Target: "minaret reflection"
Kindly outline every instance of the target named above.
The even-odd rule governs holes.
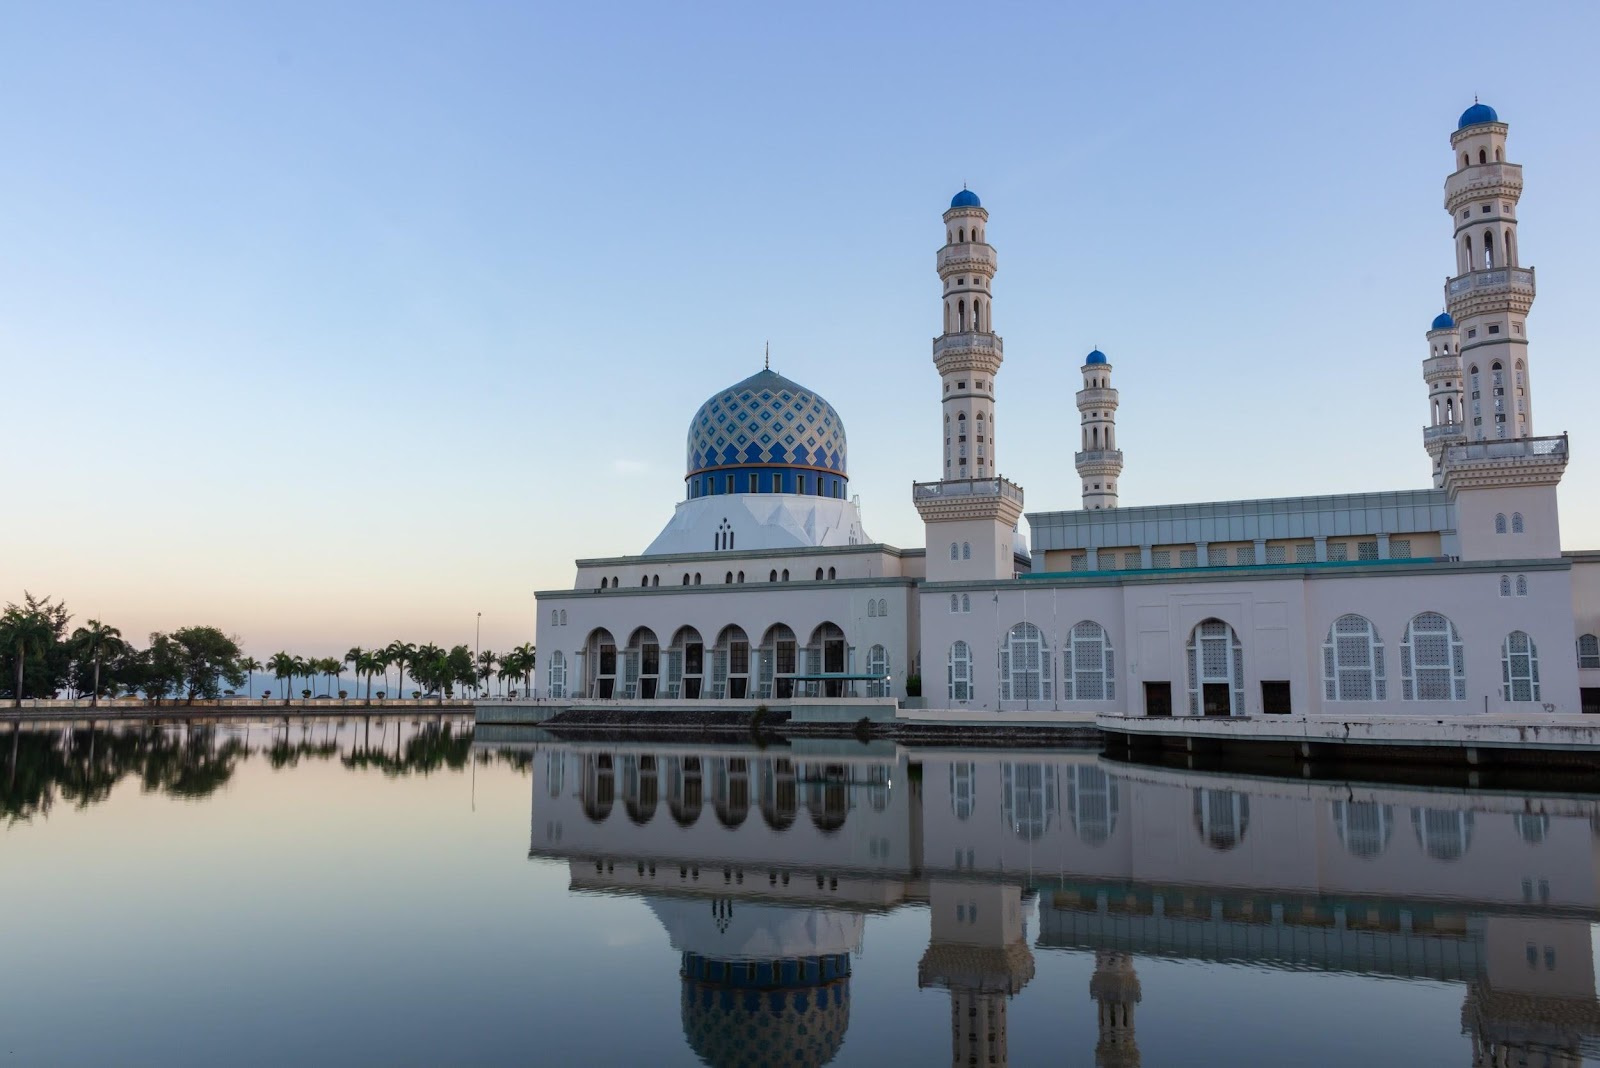
[[[871,916],[911,906],[929,910],[929,939],[915,970],[919,987],[948,993],[952,1066],[1000,1066],[1010,1062],[1008,1016],[1011,998],[1034,996],[1036,953],[1087,954],[1093,962],[1094,1064],[1108,1068],[1139,1065],[1135,1009],[1159,1024],[1162,1005],[1143,1006],[1139,959],[1282,969],[1285,978],[1318,971],[1459,984],[1462,1027],[1476,1067],[1574,1066],[1600,1049],[1590,923],[1600,917],[1599,801],[1582,798],[1275,780],[1122,765],[1085,752],[937,749],[802,740],[775,748],[600,742],[544,745],[534,768],[530,856],[566,860],[573,890],[637,896],[655,913],[678,956],[685,1039],[707,1065],[772,1061],[771,1050],[792,1050],[791,1064],[829,1064],[847,1039],[853,966]]]

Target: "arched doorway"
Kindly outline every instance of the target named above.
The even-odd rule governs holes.
[[[798,643],[795,633],[787,625],[779,623],[769,627],[762,640],[758,656],[758,679],[757,696],[761,698],[789,698],[794,696],[794,682],[792,675],[797,671]]]
[[[1190,715],[1236,716],[1245,714],[1242,646],[1232,626],[1212,617],[1195,626],[1187,647]]]
[[[798,786],[795,768],[788,758],[780,758],[774,761],[763,762],[762,769],[760,805],[763,817],[769,827],[775,831],[787,830],[795,821],[798,810]]]
[[[746,699],[750,693],[750,645],[747,633],[738,625],[730,625],[722,629],[713,652],[712,697],[716,699]]]
[[[699,632],[693,627],[685,626],[677,630],[665,655],[665,684],[663,690],[664,696],[670,699],[680,698],[694,700],[702,697],[705,657],[703,640]]]
[[[623,678],[621,693],[625,699],[638,699],[651,700],[657,697],[660,683],[661,663],[659,640],[653,631],[646,627],[639,627],[631,634],[623,659]]]
[[[811,674],[847,674],[850,670],[850,652],[842,629],[831,622],[825,622],[816,627],[808,641],[805,672]],[[842,679],[822,680],[821,690],[823,697],[844,697],[845,683]],[[810,690],[814,696],[817,691],[817,684],[811,683]]]
[[[617,647],[613,635],[605,628],[598,628],[589,634],[584,648],[584,693],[592,698],[611,699],[617,694]]]
[[[672,758],[668,761],[667,790],[668,807],[674,821],[681,827],[692,826],[699,817],[703,804],[703,781],[701,761],[699,757]]]
[[[748,760],[744,758],[715,759],[712,764],[712,803],[718,819],[728,829],[736,828],[743,823],[749,812],[751,801]]]

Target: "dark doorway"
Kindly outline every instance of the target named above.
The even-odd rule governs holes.
[[[696,676],[694,677],[686,677],[684,680],[684,698],[692,700],[699,699],[701,695],[702,678]]]
[[[655,699],[657,695],[657,689],[658,679],[654,677],[645,677],[640,680],[640,689],[639,693],[640,699],[649,700]]]
[[[1581,711],[1586,714],[1600,714],[1600,687],[1580,687],[1580,693]]]
[[[1274,680],[1273,681],[1263,680],[1261,684],[1262,690],[1262,709],[1265,714],[1290,714],[1292,710],[1290,682]]]
[[[748,682],[748,678],[741,676],[729,678],[729,697],[732,699],[742,699],[747,696]]]
[[[597,680],[597,696],[601,699],[608,699],[613,698],[615,679],[611,677],[603,677]]]
[[[1172,688],[1170,682],[1144,682],[1145,714],[1150,717],[1170,717],[1172,713]]]
[[[1202,689],[1202,710],[1204,716],[1231,716],[1231,689],[1228,683],[1204,683]]]

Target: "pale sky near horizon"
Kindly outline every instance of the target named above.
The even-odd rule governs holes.
[[[1454,264],[1442,193],[1456,118],[1477,94],[1511,124],[1509,158],[1526,166],[1519,249],[1540,284],[1529,327],[1535,432],[1574,434],[1562,495],[1565,548],[1600,548],[1599,443],[1582,420],[1594,303],[1600,6],[1587,4],[1097,5],[568,5],[497,3],[11,3],[0,13],[0,358],[9,521],[0,533],[0,602],[49,594],[142,640],[147,631],[208,622],[242,634],[248,651],[327,655],[395,639],[469,644],[480,611],[485,648],[533,640],[533,590],[571,586],[574,557],[639,552],[681,500],[685,427],[702,400],[757,369],[769,338],[774,368],[824,394],[843,415],[868,534],[905,547],[923,542],[908,483],[940,474],[939,392],[928,341],[939,329],[940,214],[964,181],[983,197],[999,259],[993,318],[1007,351],[996,400],[1009,425],[999,468],[1026,488],[1029,511],[1075,509],[1078,363],[1096,345],[1114,361],[1125,505],[1424,487],[1425,333]]]

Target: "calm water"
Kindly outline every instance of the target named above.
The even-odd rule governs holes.
[[[0,732],[0,897],[7,920],[0,963],[0,1064],[1023,1064],[1570,1065],[1600,1050],[1592,927],[1600,900],[1600,802],[1591,799],[1278,781],[1119,766],[1088,753],[907,748],[821,740],[771,747],[473,740],[469,723],[318,723]]]

